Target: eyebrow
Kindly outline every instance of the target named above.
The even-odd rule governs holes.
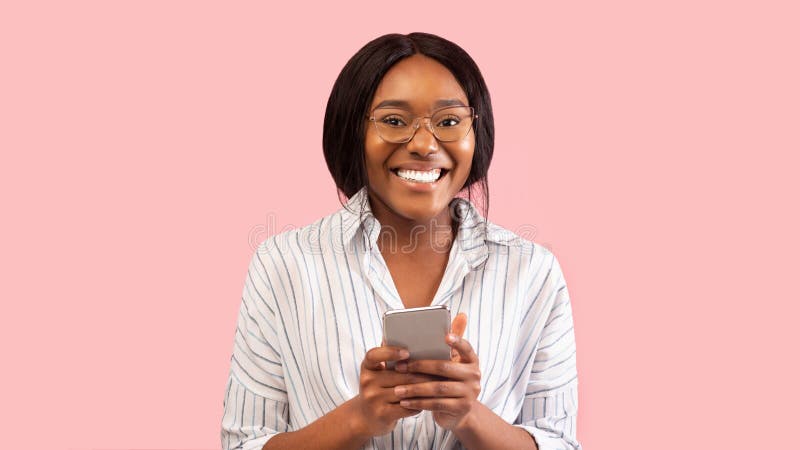
[[[398,107],[406,109],[412,109],[410,103],[404,100],[384,100],[378,104],[375,108],[388,107]],[[466,106],[461,100],[457,99],[439,99],[434,104],[434,108],[440,108],[448,106]]]

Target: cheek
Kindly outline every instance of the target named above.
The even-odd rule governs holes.
[[[365,143],[368,145],[375,142],[375,138],[377,138],[376,132],[373,126],[369,124],[365,125]]]
[[[385,143],[372,129],[372,132],[367,131],[364,142],[365,148],[365,156],[368,169],[373,170],[382,170],[387,160],[393,149],[392,145]]]
[[[469,172],[474,154],[474,139],[465,139],[450,148],[451,153],[456,160],[460,170]]]
[[[368,127],[364,139],[365,153],[366,163],[369,170],[375,165],[378,158],[379,151],[376,147],[377,143],[375,140],[376,137],[373,130]]]

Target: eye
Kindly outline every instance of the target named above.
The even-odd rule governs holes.
[[[381,123],[394,127],[403,127],[407,125],[404,119],[400,116],[392,115],[393,116],[388,116],[381,119]]]
[[[452,127],[456,126],[460,123],[460,119],[456,116],[451,116],[444,118],[438,122],[436,126],[439,127]]]

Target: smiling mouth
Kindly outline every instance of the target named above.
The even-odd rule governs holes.
[[[418,171],[395,168],[390,170],[400,178],[407,181],[417,183],[433,183],[443,178],[450,170],[441,168],[428,171]]]

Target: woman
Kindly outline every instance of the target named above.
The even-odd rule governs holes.
[[[470,201],[456,195],[485,185],[493,150],[493,120],[489,94],[479,70],[468,54],[451,42],[430,34],[384,35],[367,44],[345,65],[332,90],[325,117],[323,143],[327,164],[339,190],[349,198],[344,208],[305,227],[268,237],[253,255],[245,282],[222,418],[223,449],[344,448],[459,448],[576,449],[577,375],[570,299],[558,261],[548,250],[484,219]],[[382,345],[381,317],[386,310],[446,304],[456,316],[446,342],[452,347],[452,361],[408,361],[404,349]],[[386,369],[386,361],[398,361],[395,370]]]

